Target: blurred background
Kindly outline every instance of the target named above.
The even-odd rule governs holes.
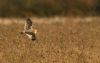
[[[0,63],[100,63],[100,15],[100,0],[0,0]],[[24,24],[26,20],[28,17],[32,20],[33,24],[33,30],[36,29],[37,29],[36,40],[34,41],[30,40],[25,34],[20,34],[24,29]]]
[[[78,16],[76,15],[83,16],[89,16],[100,15],[100,0],[0,0],[0,17],[17,17],[21,16],[19,17],[28,16],[34,16],[43,17],[58,16]]]

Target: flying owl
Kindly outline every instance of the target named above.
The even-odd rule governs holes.
[[[36,40],[36,36],[37,30],[32,28],[32,22],[30,18],[29,18],[25,21],[24,30],[20,33],[23,34],[24,34],[30,38],[28,39],[35,40]]]

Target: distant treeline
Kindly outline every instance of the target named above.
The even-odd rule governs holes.
[[[100,13],[100,0],[0,0],[0,16],[3,17],[9,17],[24,16],[48,16],[63,15],[99,15]]]

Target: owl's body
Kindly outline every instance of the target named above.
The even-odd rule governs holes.
[[[29,39],[33,40],[37,40],[36,39],[35,33],[31,32],[25,32],[25,33],[29,38]]]

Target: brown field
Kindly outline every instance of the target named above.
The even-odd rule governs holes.
[[[15,23],[9,25],[5,25],[0,22],[1,23],[0,28],[0,63],[99,63],[100,61],[100,19],[94,18],[93,20],[92,18],[86,19],[85,18],[73,19],[69,18],[71,19],[66,19],[62,20],[62,22],[58,21],[61,19],[54,19],[56,20],[51,19],[52,21],[48,20],[50,19],[45,19],[45,21],[37,21],[36,18],[34,22],[33,22],[35,26],[38,30],[38,32],[36,36],[38,40],[32,41],[27,38],[27,36],[21,35],[19,33],[23,28],[23,24]]]

